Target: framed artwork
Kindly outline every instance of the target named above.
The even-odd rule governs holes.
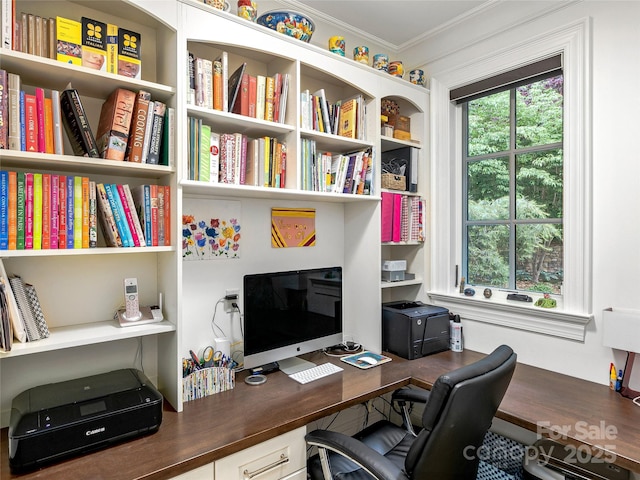
[[[304,247],[315,246],[316,235],[315,226],[315,209],[299,208],[276,208],[272,208],[271,235],[272,248]]]
[[[241,249],[241,201],[231,201],[190,198],[186,197],[183,204],[182,227],[182,259],[188,261],[223,259],[236,259],[240,257]]]

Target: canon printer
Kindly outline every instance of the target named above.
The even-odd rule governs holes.
[[[383,325],[382,336],[382,345],[384,350],[410,360],[449,349],[450,340],[449,327],[449,311],[445,308],[425,304],[419,301],[399,301],[382,304],[382,321]]]
[[[8,434],[9,452],[9,463],[12,471],[17,472],[33,469],[60,458],[105,447],[127,438],[157,431],[162,421],[162,396],[141,371],[133,369],[123,369],[92,376],[34,387],[19,394],[13,400]]]

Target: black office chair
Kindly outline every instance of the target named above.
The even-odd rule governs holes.
[[[318,446],[318,453],[308,461],[308,474],[312,480],[368,480],[372,479],[399,480],[453,479],[458,480],[475,479],[480,458],[478,450],[507,389],[516,366],[516,355],[510,347],[503,345],[481,360],[440,376],[430,391],[402,388],[393,393],[393,400],[402,404],[408,402],[427,402],[422,417],[422,428],[416,436],[413,432],[407,409],[403,407],[403,427],[399,427],[386,420],[379,421],[353,437],[325,430],[318,430],[308,433],[305,438],[308,445]]]

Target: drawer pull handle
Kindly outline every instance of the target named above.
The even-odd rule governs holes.
[[[282,453],[279,460],[276,461],[269,465],[263,467],[253,472],[249,472],[246,468],[243,472],[244,480],[249,480],[254,478],[268,471],[281,465],[287,464],[289,462],[289,458],[283,453]]]

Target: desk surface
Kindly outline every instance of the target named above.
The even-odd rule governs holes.
[[[259,386],[249,386],[242,382],[247,372],[239,373],[235,389],[198,400],[186,403],[182,413],[177,413],[165,405],[163,422],[158,432],[93,453],[61,462],[23,476],[12,476],[9,471],[7,429],[2,429],[0,447],[0,478],[84,480],[88,479],[166,479],[206,464],[336,412],[409,384],[429,389],[440,374],[477,360],[485,355],[470,351],[461,353],[445,352],[410,361],[393,356],[393,361],[372,369],[361,370],[320,354],[315,354],[310,359],[318,363],[330,360],[344,366],[344,371],[302,386],[280,372],[270,374],[266,383]],[[501,419],[535,432],[543,425],[551,426],[557,432],[564,428],[568,435],[557,440],[576,445],[587,445],[594,454],[608,459],[615,454],[616,464],[640,473],[640,408],[605,386],[525,365],[519,364],[497,415]]]

